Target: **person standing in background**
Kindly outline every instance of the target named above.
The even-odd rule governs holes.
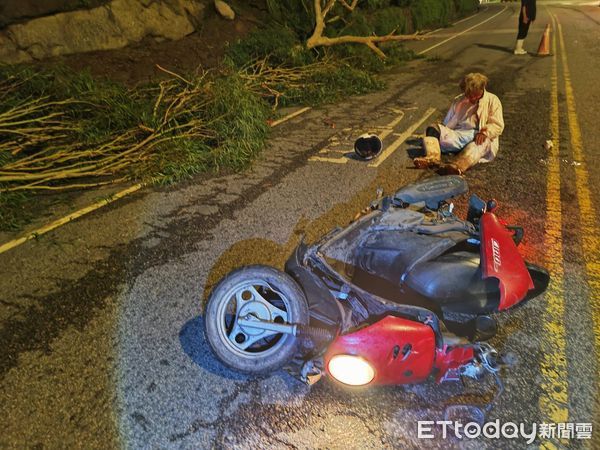
[[[519,18],[518,33],[516,43],[514,50],[514,55],[524,55],[528,53],[523,48],[524,40],[527,36],[530,25],[536,18],[536,0],[521,0],[521,6]]]

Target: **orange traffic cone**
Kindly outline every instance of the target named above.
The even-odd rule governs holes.
[[[543,56],[550,55],[549,47],[550,45],[550,26],[551,25],[547,24],[544,31],[543,35],[538,48],[537,55],[539,56]]]

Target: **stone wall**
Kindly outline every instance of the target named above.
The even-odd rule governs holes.
[[[35,18],[6,26],[0,30],[0,63],[17,63],[42,59],[53,56],[96,50],[103,50],[120,48],[139,41],[148,36],[161,40],[174,40],[179,39],[193,32],[202,20],[206,0],[110,0],[99,6],[88,9],[82,9]],[[92,3],[92,0],[83,3]]]
[[[0,30],[10,24],[21,22],[35,18],[63,12],[71,11],[79,9],[90,9],[107,3],[111,0],[0,0]]]

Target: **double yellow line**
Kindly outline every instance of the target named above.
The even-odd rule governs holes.
[[[568,422],[568,391],[566,353],[566,334],[564,324],[564,282],[562,231],[561,181],[560,172],[560,135],[558,89],[558,73],[556,51],[556,38],[553,37],[552,45],[551,106],[550,124],[553,144],[549,151],[546,193],[546,226],[544,238],[544,247],[547,251],[546,264],[551,274],[551,280],[546,294],[547,306],[543,332],[547,338],[543,340],[541,370],[543,376],[542,387],[543,391],[539,401],[539,405],[544,421],[555,423]],[[554,448],[550,442],[544,442],[541,448]]]
[[[566,96],[567,112],[572,153],[572,158],[575,163],[575,176],[577,197],[579,209],[580,229],[587,282],[589,288],[590,308],[593,320],[593,328],[596,356],[600,358],[600,311],[599,307],[600,289],[600,228],[596,221],[597,213],[591,199],[592,197],[589,186],[589,176],[587,168],[586,157],[584,153],[580,126],[577,118],[575,102],[570,76],[561,24],[555,16],[560,42]]]
[[[592,202],[589,184],[589,176],[582,143],[581,131],[577,117],[574,96],[561,24],[555,15],[551,15],[555,31],[552,44],[551,107],[550,121],[553,145],[550,150],[547,179],[546,200],[547,206],[546,229],[544,239],[544,245],[547,250],[547,258],[546,263],[553,276],[547,292],[547,319],[544,328],[547,338],[544,344],[541,369],[544,378],[542,384],[543,393],[538,402],[544,421],[553,423],[568,422],[568,384],[567,377],[564,290],[564,278],[562,232],[561,181],[560,170],[560,132],[558,90],[558,69],[556,35],[559,39],[572,158],[575,162],[575,177],[582,244],[582,252],[585,265],[586,279],[589,288],[590,308],[593,318],[596,356],[600,356],[600,315],[598,298],[600,291],[600,229],[596,223],[596,212]],[[541,448],[556,448],[554,444],[548,441],[541,444]]]

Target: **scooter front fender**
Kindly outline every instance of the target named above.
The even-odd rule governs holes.
[[[369,385],[401,384],[419,383],[428,378],[432,370],[436,354],[436,346],[435,333],[431,327],[422,323],[394,316],[388,315],[375,323],[346,334],[338,336],[330,345],[324,357],[325,367],[329,375],[335,379],[329,371],[329,363],[335,355],[350,355],[364,358],[375,371],[375,375]]]

